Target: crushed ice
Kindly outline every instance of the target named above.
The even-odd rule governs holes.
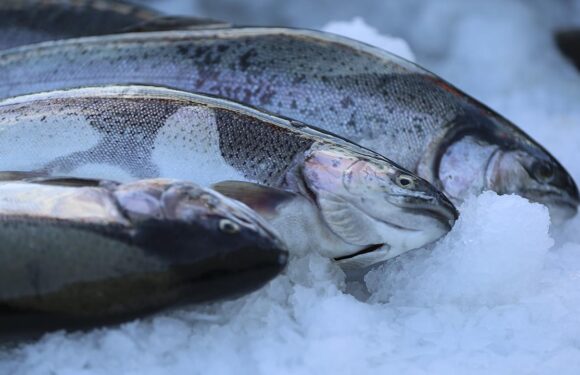
[[[349,294],[345,274],[330,261],[313,254],[292,260],[287,271],[260,291],[234,301],[182,309],[117,327],[70,334],[59,332],[47,335],[39,341],[0,351],[0,374],[185,374],[220,373],[254,374],[259,373],[387,373],[428,374],[454,373],[487,374],[540,373],[576,374],[580,365],[580,220],[578,216],[562,228],[551,229],[546,208],[515,196],[500,196],[487,192],[466,202],[461,208],[461,218],[450,234],[429,249],[414,252],[371,270],[364,279],[367,296]],[[522,10],[517,2],[495,2],[495,13],[465,7],[461,1],[446,9],[440,2],[421,8],[423,32],[438,24],[450,33],[433,33],[432,46],[414,44],[423,51],[431,52],[431,66],[521,125],[549,149],[569,168],[576,180],[580,182],[580,115],[575,108],[580,91],[580,79],[545,40],[547,29],[537,22],[538,12]],[[361,21],[354,20],[349,36],[369,41],[367,31]],[[477,55],[477,49],[485,50],[496,47],[494,58]],[[514,12],[522,11],[523,18],[513,19]],[[481,26],[491,31],[483,35]]]

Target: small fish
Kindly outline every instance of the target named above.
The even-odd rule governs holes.
[[[0,181],[0,329],[0,334],[38,333],[56,329],[74,329],[121,322],[181,304],[214,300],[250,292],[260,287],[283,270],[287,259],[286,248],[262,218],[244,205],[209,189],[202,188],[193,183],[166,179],[141,180],[124,184],[104,180],[62,179],[36,179],[26,181]]]
[[[324,231],[332,238],[328,242],[308,235],[303,246],[306,250],[323,249],[332,259],[366,254],[365,260],[375,255],[382,260],[422,246],[439,238],[448,232],[457,216],[455,208],[447,198],[428,183],[381,156],[355,144],[309,127],[304,124],[265,113],[227,100],[157,87],[127,86],[108,86],[49,92],[0,101],[0,170],[17,170],[54,175],[112,179],[122,181],[158,177],[190,180],[206,185],[226,180],[238,180],[290,191],[308,199],[310,209],[315,204],[317,219],[304,217],[302,224],[310,220],[321,220],[327,227]],[[382,244],[387,245],[382,252],[366,253]],[[312,210],[305,210],[304,216],[313,214]]]
[[[0,53],[0,97],[85,85],[124,83],[152,84],[217,95],[258,107],[321,128],[349,139],[383,155],[435,185],[457,204],[468,196],[489,189],[504,195],[514,193],[548,206],[554,219],[569,218],[575,214],[580,200],[577,187],[571,176],[551,154],[512,123],[435,75],[413,64],[382,50],[345,38],[315,31],[280,28],[232,28],[224,29],[118,35],[47,43]]]
[[[228,27],[228,23],[205,18],[166,16],[148,8],[116,0],[1,0],[0,6],[0,49],[7,49],[19,46],[52,40],[71,38],[83,36],[93,36],[129,32],[154,31],[218,27]]]

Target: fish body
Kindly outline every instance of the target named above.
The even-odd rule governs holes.
[[[295,121],[282,118],[223,99],[156,87],[126,86],[108,86],[48,92],[0,101],[0,148],[4,151],[0,160],[0,170],[17,170],[49,175],[112,179],[122,181],[158,177],[191,180],[206,185],[226,180],[238,180],[289,191],[304,197],[309,208],[314,207],[332,241],[306,235],[308,251],[323,249],[333,258],[350,256],[377,244],[387,244],[389,249],[382,256],[387,257],[422,246],[437,239],[449,230],[457,215],[455,208],[441,193],[426,182],[379,155],[355,144]],[[277,227],[282,231],[293,231],[288,227]]]
[[[254,212],[245,206],[218,193],[189,182],[164,179],[142,180],[124,184],[107,181],[37,179],[33,181],[0,182],[0,334],[30,333],[56,329],[73,329],[120,322],[186,303],[211,301],[250,292],[262,286],[285,267],[287,250],[270,227]]]
[[[387,52],[349,39],[315,31],[280,28],[231,28],[223,29],[131,34],[55,42],[8,51],[0,55],[0,97],[75,86],[118,83],[138,83],[170,86],[185,90],[217,95],[261,108],[332,132],[368,147],[432,183],[457,203],[484,190],[493,190],[501,194],[515,193],[548,206],[555,217],[568,218],[576,212],[579,200],[576,184],[560,163],[541,146],[509,121],[430,72]]]
[[[0,5],[0,49],[7,49],[19,46],[52,40],[71,38],[83,36],[112,34],[122,32],[155,31],[201,27],[210,27],[218,25],[227,26],[227,23],[203,18],[166,16],[148,8],[116,0],[3,0]]]

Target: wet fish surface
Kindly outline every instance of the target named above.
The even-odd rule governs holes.
[[[206,185],[228,180],[256,183],[290,192],[295,195],[276,194],[270,206],[274,210],[283,206],[292,211],[297,221],[309,215],[320,215],[313,222],[324,224],[298,237],[287,222],[275,228],[285,232],[284,238],[301,237],[296,245],[308,250],[317,250],[333,258],[352,257],[373,263],[436,240],[449,230],[458,214],[449,200],[430,184],[375,153],[350,142],[292,120],[277,117],[227,100],[157,87],[123,86],[108,86],[48,92],[0,101],[0,148],[3,152],[0,162],[0,170],[19,170],[51,175],[112,179],[122,181],[159,177],[191,180]],[[227,189],[237,199],[249,195],[273,198],[271,192],[235,184]],[[370,251],[383,244],[387,246],[375,251]]]
[[[432,183],[456,203],[484,190],[493,190],[501,194],[514,193],[547,205],[554,217],[567,218],[576,214],[579,199],[577,186],[563,166],[545,149],[512,123],[435,75],[387,52],[344,38],[320,32],[285,28],[233,28],[223,29],[122,35],[57,42],[8,51],[0,55],[0,96],[4,97],[39,91],[86,85],[113,83],[139,83],[165,85],[187,90],[218,95],[268,110],[338,134],[370,148]]]
[[[0,49],[7,49],[19,46],[46,41],[86,36],[111,34],[124,32],[153,31],[194,28],[198,27],[227,26],[227,23],[204,18],[167,16],[148,8],[116,0],[3,0],[0,4]]]
[[[236,296],[256,290],[284,269],[288,254],[285,247],[263,219],[244,205],[209,189],[202,188],[190,182],[164,179],[143,180],[122,184],[110,181],[94,181],[78,179],[36,179],[32,181],[3,181],[0,185],[0,335],[41,332],[57,329],[76,329],[121,322],[182,304],[207,301]]]

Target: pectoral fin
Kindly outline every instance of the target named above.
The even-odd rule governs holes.
[[[223,181],[212,185],[211,188],[228,197],[242,202],[266,218],[273,218],[277,213],[280,206],[297,198],[295,193],[290,192],[253,183],[240,181]]]

